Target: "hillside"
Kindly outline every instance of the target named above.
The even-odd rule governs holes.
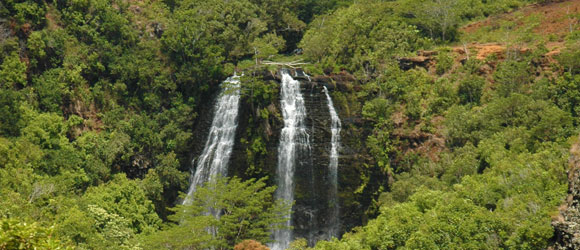
[[[570,169],[570,179],[566,178],[568,151],[578,129],[567,130],[565,126],[575,127],[575,104],[562,99],[564,93],[572,94],[576,87],[578,64],[568,64],[577,59],[578,1],[565,1],[556,3],[530,5],[506,14],[494,15],[482,20],[468,23],[459,29],[459,40],[446,46],[437,46],[416,51],[410,55],[396,56],[402,72],[383,62],[384,72],[370,78],[364,78],[367,73],[362,70],[363,84],[358,92],[375,98],[362,107],[363,114],[375,128],[366,142],[370,149],[391,163],[389,189],[378,198],[381,209],[378,218],[338,241],[320,242],[315,249],[386,249],[402,247],[414,249],[461,248],[523,248],[540,249],[549,246],[558,249],[577,249],[573,226],[577,219],[575,177]],[[572,120],[556,114],[546,115],[553,111],[535,109],[542,106],[557,112],[549,103],[555,104],[559,109],[571,111]],[[568,180],[571,184],[567,204],[560,208],[564,215],[556,217],[557,207],[562,203]],[[548,123],[557,126],[552,128],[535,126]],[[549,198],[545,195],[554,191],[561,194]],[[551,224],[552,220],[557,229],[555,235]],[[552,159],[542,163],[540,159]],[[528,124],[525,119],[534,119]]]
[[[487,1],[453,0],[338,1],[198,0],[17,0],[0,2],[0,249],[460,249],[577,249],[577,160],[580,126],[580,0],[560,1],[506,0]]]
[[[472,22],[460,28],[460,32],[464,33],[465,41],[478,39],[477,35],[486,32],[490,33],[504,29],[509,25],[512,25],[509,29],[515,32],[519,30],[524,30],[537,36],[543,38],[537,40],[548,39],[548,42],[563,42],[567,34],[577,29],[578,21],[574,16],[580,12],[580,2],[576,0],[568,1],[557,1],[540,4],[533,4],[513,12],[492,16],[480,21]],[[487,39],[492,39],[497,38],[492,36]]]

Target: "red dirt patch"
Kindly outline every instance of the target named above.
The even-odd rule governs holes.
[[[234,250],[269,250],[270,248],[254,240],[245,240],[240,243],[238,243],[235,247],[234,245]]]
[[[505,46],[503,46],[495,44],[482,44],[480,45],[476,45],[471,48],[473,48],[477,49],[477,53],[476,58],[480,60],[484,60],[485,59],[489,56],[493,54],[500,55],[506,50]]]
[[[580,13],[580,0],[571,0],[566,2],[548,4],[534,9],[528,9],[525,13],[526,16],[533,14],[539,13],[543,13],[544,17],[541,23],[534,31],[536,33],[545,35],[550,34],[556,34],[562,36],[569,32],[571,27],[575,26],[578,22],[578,20],[569,17],[570,14],[575,14]]]
[[[484,20],[472,23],[460,28],[460,31],[467,33],[473,33],[485,26],[490,26],[499,25],[500,21],[505,20],[514,21],[516,12],[522,13],[526,17],[537,14],[542,16],[540,25],[533,30],[537,34],[545,35],[554,34],[562,37],[570,31],[570,27],[576,26],[575,29],[578,29],[579,24],[577,19],[568,18],[568,15],[580,13],[580,0],[569,0],[567,1],[555,2],[542,5],[538,4],[529,5],[513,12],[490,17]]]

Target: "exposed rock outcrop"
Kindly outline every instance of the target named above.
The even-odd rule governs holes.
[[[404,70],[408,70],[416,67],[420,67],[427,68],[429,64],[429,62],[433,59],[432,56],[428,56],[418,55],[420,56],[398,58],[399,63],[399,67]]]
[[[564,204],[560,208],[560,214],[553,220],[552,225],[556,231],[554,237],[555,243],[552,249],[580,249],[580,142],[576,142],[572,147],[570,151],[568,178],[569,182],[568,195]]]

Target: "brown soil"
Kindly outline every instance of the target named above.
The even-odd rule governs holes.
[[[566,1],[554,2],[542,5],[538,4],[529,5],[517,11],[526,17],[538,14],[542,16],[541,24],[534,30],[535,33],[543,35],[554,34],[561,38],[569,32],[571,25],[577,29],[580,27],[578,20],[569,18],[568,15],[580,13],[580,0],[564,0]],[[515,20],[515,12],[513,12],[490,17],[482,21],[475,22],[465,26],[459,30],[463,32],[468,33],[473,33],[480,29],[481,27],[499,25],[499,22],[503,20]]]
[[[568,19],[568,14],[580,13],[580,0],[570,0],[542,5],[529,5],[517,11],[525,16],[542,14],[541,23],[534,32],[541,35],[555,34],[561,40],[545,44],[549,52],[541,59],[540,66],[547,67],[556,62],[553,57],[558,55],[566,46],[562,39],[569,31],[570,22],[575,20]],[[445,143],[446,138],[444,132],[443,117],[435,117],[430,121],[437,130],[433,133],[423,132],[421,128],[425,124],[409,124],[409,119],[401,112],[396,112],[391,117],[395,127],[392,135],[404,142],[399,148],[404,154],[415,153],[437,162],[441,153],[447,150]],[[472,42],[451,47],[456,61],[455,66],[461,65],[468,57],[477,59],[485,62],[479,70],[480,74],[489,79],[494,71],[498,61],[504,59],[509,52],[529,53],[536,46],[521,44],[516,47],[508,47],[504,44],[498,43],[480,43]],[[431,74],[435,74],[436,56],[438,51],[418,51],[417,56],[404,58],[399,58],[399,62],[410,64],[409,68],[420,67],[426,68]],[[468,33],[478,31],[481,27],[498,25],[503,20],[516,20],[517,14],[513,12],[488,18],[485,20],[473,23],[461,28],[461,31]],[[490,55],[495,55],[497,60],[485,61]],[[580,27],[580,23],[575,24],[576,28]]]
[[[52,5],[49,5],[48,9],[45,15],[45,17],[47,21],[47,28],[52,31],[63,28],[59,25],[59,17],[54,13],[57,13]]]
[[[477,53],[476,58],[480,60],[484,60],[485,59],[489,56],[493,54],[500,55],[505,51],[506,47],[501,45],[495,44],[479,44],[481,45],[476,45],[469,48],[473,48],[477,50]]]
[[[571,0],[566,2],[548,4],[537,8],[528,10],[525,15],[529,15],[539,13],[543,13],[544,17],[541,24],[534,30],[536,33],[545,35],[550,34],[556,34],[562,36],[570,32],[570,27],[577,26],[578,20],[569,17],[570,14],[576,14],[580,13],[580,0]]]

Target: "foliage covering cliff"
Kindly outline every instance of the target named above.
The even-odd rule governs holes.
[[[279,55],[302,47],[304,54],[300,57],[312,63],[304,68],[313,75],[329,75],[336,107],[347,126],[342,134],[346,144],[361,146],[352,176],[342,177],[359,186],[341,197],[352,205],[364,198],[367,202],[357,216],[370,216],[370,222],[337,240],[317,244],[319,249],[461,248],[546,248],[555,233],[550,223],[567,191],[566,166],[571,139],[578,135],[580,77],[578,13],[572,9],[562,21],[570,22],[570,30],[557,36],[540,36],[533,32],[536,18],[521,18],[494,25],[477,33],[464,33],[458,28],[469,22],[520,8],[533,1],[513,0],[483,1],[453,0],[342,1],[194,0],[136,1],[112,0],[13,0],[0,2],[0,211],[0,249],[24,241],[24,247],[73,248],[167,248],[165,234],[177,237],[170,242],[180,247],[228,247],[247,239],[230,237],[215,241],[205,236],[202,224],[192,224],[202,241],[180,241],[192,237],[176,226],[180,220],[172,217],[179,193],[187,188],[192,148],[204,141],[203,135],[194,132],[220,83],[234,68],[257,72],[263,60],[284,58]],[[272,129],[280,125],[276,85],[259,74],[249,74],[242,83],[247,127],[237,139],[244,154],[235,173],[245,178],[269,176],[273,171],[265,167],[276,155],[266,146],[275,142]],[[488,54],[468,40],[486,37],[509,38]],[[243,235],[267,242],[265,225]],[[250,182],[245,184],[267,194],[272,188]],[[239,204],[240,209],[251,209],[272,204]],[[557,52],[550,47],[552,41],[560,44]],[[234,229],[221,225],[226,236]],[[294,247],[304,248],[299,240]]]
[[[220,82],[233,71],[234,65],[239,59],[293,49],[308,22],[313,16],[339,6],[341,1],[221,1],[144,1],[104,0],[56,1],[11,0],[0,2],[0,198],[0,218],[6,218],[7,227],[25,230],[38,230],[37,235],[44,235],[44,228],[50,228],[51,235],[62,243],[83,248],[99,249],[136,246],[133,241],[137,235],[150,234],[160,229],[178,198],[178,193],[187,189],[192,147],[205,139],[193,133],[199,111],[209,103]],[[37,222],[33,227],[21,227],[12,220],[28,223]]]

